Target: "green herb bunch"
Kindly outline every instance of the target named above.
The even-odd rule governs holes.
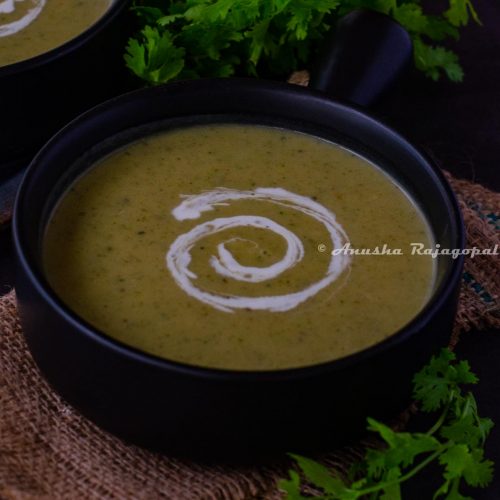
[[[307,66],[324,37],[337,18],[359,8],[367,8],[388,14],[404,26],[412,37],[414,45],[414,58],[416,66],[432,79],[437,80],[444,72],[451,81],[462,81],[463,73],[457,55],[440,44],[444,39],[458,39],[460,29],[472,20],[480,22],[471,0],[449,0],[445,8],[431,15],[423,11],[420,0],[136,0],[134,9],[141,19],[142,29],[137,35],[129,40],[124,57],[127,65],[135,74],[149,84],[161,84],[176,79],[239,75],[263,75],[286,76],[292,71]]]
[[[346,478],[332,475],[328,469],[316,461],[297,455],[291,455],[295,460],[307,482],[323,492],[318,498],[325,500],[353,500],[363,498],[371,500],[401,500],[401,484],[414,476],[431,463],[438,463],[443,469],[443,482],[432,498],[443,498],[447,500],[467,500],[459,491],[463,482],[473,487],[486,487],[493,477],[493,462],[484,458],[484,442],[494,424],[490,419],[480,417],[474,396],[469,392],[463,392],[460,385],[477,383],[478,379],[470,370],[469,364],[465,361],[455,362],[455,355],[448,350],[444,350],[414,377],[414,396],[425,412],[439,412],[436,422],[427,433],[397,432],[376,420],[368,419],[368,429],[378,434],[385,446],[380,449],[370,449],[362,462],[354,465]],[[280,481],[280,487],[287,495],[289,500],[305,500],[310,497],[301,496],[301,475],[292,469],[289,480]]]

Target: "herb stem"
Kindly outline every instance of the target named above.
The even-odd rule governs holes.
[[[414,476],[441,455],[448,447],[448,445],[444,445],[430,455],[424,460],[417,465],[411,470],[409,472],[398,478],[378,484],[363,490],[356,491],[360,498],[361,497],[368,494],[379,491],[386,488],[391,485],[403,483]]]
[[[445,421],[450,409],[452,403],[455,398],[455,391],[451,391],[450,396],[439,418],[432,427],[428,430],[426,434],[428,435],[432,435],[436,433],[443,424]]]

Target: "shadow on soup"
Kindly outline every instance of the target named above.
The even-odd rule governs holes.
[[[68,306],[95,327],[122,342],[164,358],[200,366],[244,370],[272,370],[315,364],[346,356],[379,342],[407,324],[422,308],[432,293],[435,264],[430,256],[412,255],[411,243],[433,244],[430,230],[422,214],[404,191],[378,167],[338,145],[300,133],[259,126],[221,124],[186,128],[145,137],[105,157],[72,184],[53,211],[44,237],[44,266],[49,283]],[[394,253],[381,255],[355,254],[354,249],[372,251],[384,245]]]

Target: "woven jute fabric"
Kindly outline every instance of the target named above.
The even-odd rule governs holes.
[[[277,499],[281,497],[276,480],[284,476],[289,465],[287,459],[278,457],[273,464],[236,465],[199,463],[156,454],[127,444],[102,431],[71,408],[51,389],[39,372],[26,347],[17,316],[15,294],[11,293],[0,299],[0,499],[7,499],[157,499]],[[477,256],[466,260],[460,303],[452,344],[457,342],[460,334],[473,329],[500,328],[500,258],[492,256]],[[499,243],[500,227],[500,195],[470,182],[457,180],[447,175],[458,197],[467,229],[468,247],[492,248]],[[327,464],[340,472],[362,453],[367,442],[326,454],[320,458]]]

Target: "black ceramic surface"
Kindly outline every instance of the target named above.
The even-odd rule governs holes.
[[[37,150],[60,128],[71,119],[97,103],[131,89],[130,78],[124,66],[122,55],[129,31],[128,0],[115,0],[107,12],[90,28],[75,38],[55,49],[24,61],[0,67],[0,180],[27,165]]]
[[[387,16],[373,11],[357,10],[343,17],[332,32],[327,37],[316,60],[312,65],[311,77],[309,86],[327,93],[332,98],[346,100],[364,106],[369,106],[394,86],[398,78],[410,65],[413,58],[413,49],[410,36],[399,24]]]
[[[438,286],[430,303],[408,326],[380,344],[343,359],[311,367],[270,372],[239,372],[199,368],[156,358],[119,343],[91,327],[65,307],[46,282],[40,260],[42,236],[50,209],[70,181],[102,154],[136,136],[158,130],[193,123],[235,122],[257,123],[304,131],[343,144],[375,161],[407,189],[428,217],[437,243],[450,248],[462,248],[463,234],[458,208],[446,181],[427,159],[393,130],[356,108],[333,101],[319,93],[284,84],[229,79],[186,82],[135,92],[100,105],[68,125],[37,155],[26,176],[18,196],[13,227],[18,264],[17,294],[24,332],[35,359],[52,386],[85,415],[112,433],[149,447],[185,453],[247,452],[256,450],[321,448],[353,437],[364,428],[366,415],[381,418],[393,416],[409,402],[412,376],[440,346],[446,345],[454,318],[462,259],[439,258]],[[68,171],[67,165],[77,165]]]

